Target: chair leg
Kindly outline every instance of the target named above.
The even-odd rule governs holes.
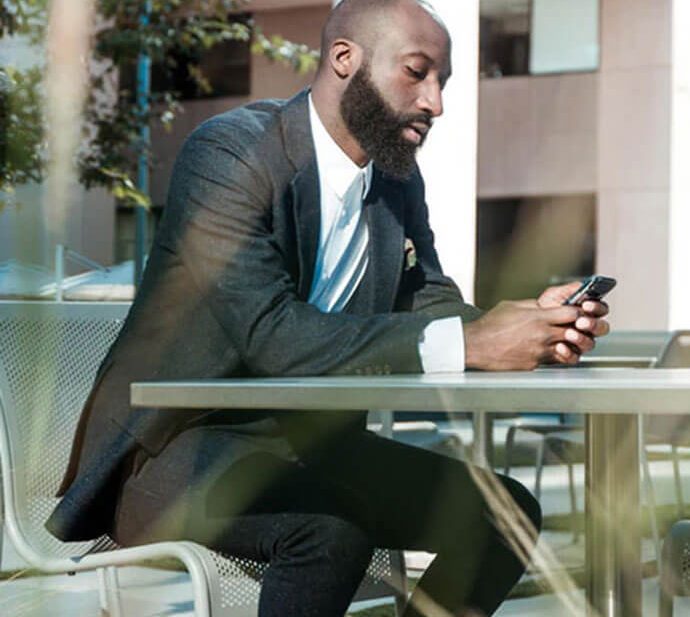
[[[509,475],[511,466],[512,458],[512,453],[514,445],[515,435],[518,428],[517,424],[509,427],[507,434],[506,439],[504,454],[505,460],[504,471],[504,475]]]
[[[537,448],[535,471],[535,478],[534,495],[538,502],[540,501],[541,495],[541,485],[545,453],[545,439],[542,438]]]
[[[112,566],[104,567],[97,570],[99,585],[99,594],[101,609],[101,614],[111,617],[122,617],[122,611],[117,568]]]
[[[2,571],[3,550],[4,540],[4,513],[3,492],[3,488],[1,479],[0,475],[0,571]]]
[[[666,592],[663,587],[660,589],[659,606],[659,611],[658,613],[659,617],[673,617],[673,603],[674,597]]]
[[[655,495],[648,458],[644,446],[640,451],[641,462],[643,469],[643,475],[645,487],[645,491],[647,496],[647,505],[649,513],[650,526],[655,549],[655,554],[658,571],[661,572],[662,563],[661,558],[661,541],[658,526],[656,508],[656,502]]]
[[[671,550],[671,536],[674,528],[672,527],[665,539],[659,568],[659,617],[673,617],[673,605],[675,592],[674,577]]]
[[[395,595],[395,604],[394,609],[395,617],[402,617],[403,614],[407,605],[407,597],[399,593]]]
[[[402,617],[408,602],[408,597],[407,574],[404,553],[402,550],[391,552],[391,565],[394,573],[394,577],[399,580],[393,581],[396,591],[394,595],[395,603],[395,613],[396,617]]]
[[[573,544],[577,543],[579,538],[578,520],[577,519],[578,509],[574,473],[574,468],[572,462],[567,463],[569,485],[569,489],[571,509],[571,517],[573,533]]]
[[[678,518],[682,519],[684,515],[684,503],[682,485],[680,470],[680,464],[677,446],[672,445],[672,456],[676,494],[677,498]]]

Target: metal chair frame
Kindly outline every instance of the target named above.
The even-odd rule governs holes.
[[[131,548],[120,548],[107,537],[84,543],[63,543],[51,536],[43,526],[57,501],[54,496],[65,465],[79,413],[88,394],[98,365],[115,338],[129,309],[129,303],[83,303],[1,302],[0,307],[0,460],[2,472],[2,508],[8,537],[21,557],[33,567],[46,573],[75,573],[97,569],[100,586],[99,594],[102,609],[114,617],[123,615],[116,568],[148,560],[176,557],[182,563],[191,577],[195,615],[202,616],[252,617],[256,614],[261,576],[267,565],[225,556],[190,541],[162,542]],[[355,601],[394,596],[398,615],[407,600],[406,577],[402,552],[377,550]],[[0,539],[3,532],[0,516]]]

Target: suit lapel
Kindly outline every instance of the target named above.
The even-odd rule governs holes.
[[[283,140],[286,153],[296,172],[301,170],[314,160],[315,154],[309,114],[308,98],[309,90],[303,90],[286,102],[281,114],[281,120]]]
[[[286,154],[296,173],[290,183],[289,195],[292,202],[296,239],[296,246],[299,270],[298,285],[298,297],[304,301],[308,298],[312,283],[320,230],[320,198],[319,177],[309,116],[308,97],[309,89],[300,92],[286,103],[281,114],[282,135]]]
[[[315,159],[297,174],[291,183],[291,188],[296,235],[299,269],[298,296],[306,301],[311,290],[319,239],[321,219],[320,214],[320,200],[319,177]]]
[[[386,180],[376,169],[372,188],[366,200],[366,211],[370,237],[369,253],[370,257],[368,274],[371,278],[370,283],[373,287],[373,307],[375,312],[389,312],[393,307],[402,272],[404,248],[404,196],[400,184]]]

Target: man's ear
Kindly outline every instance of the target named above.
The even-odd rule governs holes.
[[[331,46],[329,52],[329,59],[330,65],[335,74],[341,79],[346,79],[352,76],[359,69],[362,59],[362,50],[360,46],[353,42],[347,39],[337,39]]]

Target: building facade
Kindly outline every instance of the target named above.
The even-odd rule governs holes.
[[[443,135],[444,145],[431,142],[421,158],[431,193],[432,224],[439,230],[440,255],[469,297],[486,306],[501,298],[532,295],[545,285],[596,271],[619,278],[619,286],[611,297],[615,310],[612,321],[618,328],[649,329],[690,327],[690,291],[685,272],[690,259],[690,204],[684,167],[690,160],[690,51],[682,33],[690,18],[684,0],[491,0],[435,0],[453,33],[455,72],[446,105],[449,129],[433,131]],[[157,210],[163,207],[173,159],[186,135],[205,118],[256,98],[290,96],[310,82],[311,75],[295,75],[290,69],[257,56],[246,56],[247,70],[241,93],[188,101],[171,134],[154,128],[155,165],[152,176],[152,197]],[[74,249],[105,262],[132,257],[134,226],[131,212],[120,208],[114,217],[112,203],[99,196],[76,214],[71,242]],[[332,0],[253,0],[248,6],[257,25],[264,31],[318,48],[320,31],[330,9]],[[0,214],[0,261],[12,253],[8,220],[15,215],[7,210]],[[447,166],[437,171],[439,159]]]

